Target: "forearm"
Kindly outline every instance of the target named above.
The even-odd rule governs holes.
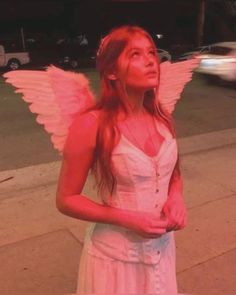
[[[63,204],[57,204],[57,207],[60,212],[71,217],[87,221],[104,223],[113,224],[122,226],[126,226],[127,223],[134,213],[133,211],[124,210],[112,207],[105,205],[99,204],[82,195],[74,195],[67,197]]]
[[[168,195],[169,198],[179,198],[183,199],[183,181],[181,175],[177,175],[179,176],[175,176],[170,182],[169,190]]]

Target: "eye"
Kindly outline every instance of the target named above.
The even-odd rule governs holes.
[[[156,51],[154,50],[150,50],[149,53],[150,55],[155,56],[156,56]]]
[[[136,57],[140,55],[140,52],[136,51],[134,51],[131,53],[131,57]]]

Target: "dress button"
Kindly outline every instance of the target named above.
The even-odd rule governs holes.
[[[134,257],[132,258],[137,257],[137,254],[135,250],[131,249],[128,250],[128,256],[130,257]]]
[[[158,256],[160,253],[159,249],[157,252]]]
[[[156,193],[159,192],[159,189],[156,189]]]
[[[156,209],[158,206],[158,204],[156,204],[155,207]]]

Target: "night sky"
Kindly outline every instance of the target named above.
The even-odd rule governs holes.
[[[115,26],[126,23],[140,25],[152,33],[161,33],[167,36],[166,42],[181,41],[182,38],[190,42],[194,41],[194,32],[196,24],[196,5],[185,0],[134,1],[125,2],[99,1],[39,1],[33,0],[29,1],[0,1],[0,37],[5,35],[9,32],[14,32],[22,26],[29,35],[40,32],[51,34],[64,31],[68,34],[76,34],[82,32],[88,34],[91,40],[98,38]]]
[[[163,34],[164,38],[158,41],[160,46],[164,48],[168,48],[174,44],[185,44],[196,45],[197,39],[197,20],[199,8],[199,0],[167,0],[145,1],[124,1],[60,0],[17,0],[4,0],[0,2],[0,41],[18,39],[20,28],[23,26],[26,38],[34,38],[41,41],[37,43],[44,44],[55,43],[58,38],[65,36],[73,37],[81,33],[85,33],[89,40],[90,47],[96,47],[99,39],[113,27],[122,24],[136,24],[142,26],[152,34]],[[219,1],[207,0],[207,6],[205,32],[205,43],[235,39],[236,33],[236,10],[234,15],[232,10],[228,16],[227,11],[224,6],[227,1]]]

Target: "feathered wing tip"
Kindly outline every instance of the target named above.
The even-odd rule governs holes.
[[[37,114],[36,121],[40,124],[44,125],[44,129],[49,133],[52,134],[51,138],[54,148],[58,150],[60,154],[62,153],[71,123],[72,123],[76,115],[94,103],[94,96],[89,86],[89,83],[86,77],[82,73],[67,72],[54,66],[49,66],[46,71],[41,71],[21,70],[8,72],[3,75],[7,82],[17,88],[15,92],[17,93],[21,93],[23,100],[30,104],[29,108],[31,112]]]
[[[176,103],[180,98],[183,90],[186,84],[192,79],[193,71],[199,64],[199,59],[194,58],[186,61],[171,63],[169,61],[165,62],[160,65],[160,82],[159,86],[157,99],[161,106],[162,106],[163,110],[170,114],[174,111]]]

